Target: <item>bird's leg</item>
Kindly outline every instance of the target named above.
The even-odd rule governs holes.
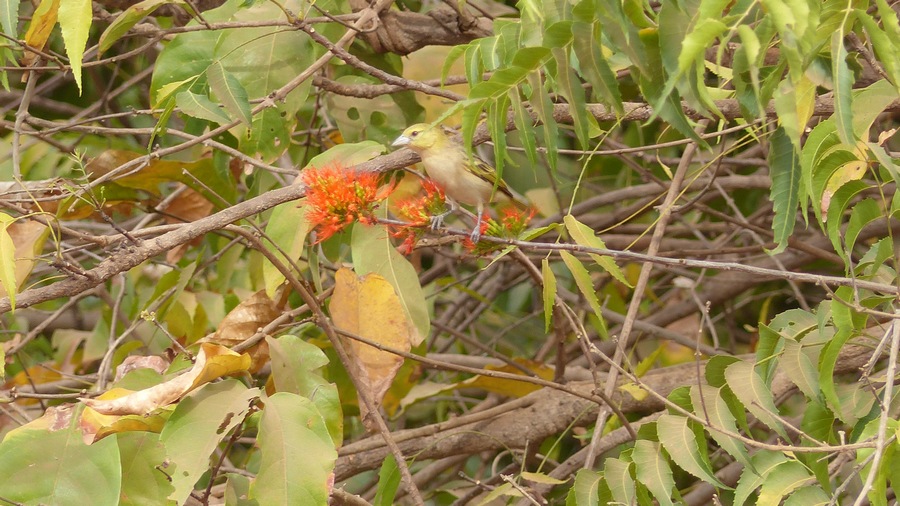
[[[450,205],[450,209],[438,215],[432,216],[430,220],[431,230],[434,231],[440,228],[443,224],[444,219],[458,208],[458,206],[454,200],[446,197],[445,202]]]
[[[483,216],[484,211],[484,207],[482,203],[479,203],[477,207],[477,214],[475,226],[470,235],[471,241],[476,244],[479,242],[481,235],[481,227]]]

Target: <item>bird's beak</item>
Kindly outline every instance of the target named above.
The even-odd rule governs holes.
[[[404,146],[409,144],[411,140],[410,138],[404,135],[400,135],[391,145],[393,147],[397,147]]]

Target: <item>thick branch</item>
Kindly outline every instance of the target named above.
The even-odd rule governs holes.
[[[212,231],[222,228],[226,225],[267,210],[279,204],[300,198],[305,194],[306,188],[301,186],[291,186],[271,191],[233,206],[155,238],[142,241],[136,246],[124,248],[103,261],[95,267],[78,275],[44,287],[27,290],[19,294],[16,299],[16,308],[22,308],[58,298],[71,296],[94,287],[108,280],[118,273],[124,272],[139,265],[146,260]],[[0,300],[0,315],[11,310],[10,298],[5,297]]]
[[[549,436],[560,434],[574,426],[584,426],[592,422],[599,408],[598,404],[553,389],[543,388],[521,399],[523,405],[498,416],[479,422],[447,429],[438,424],[431,426],[428,434],[422,435],[423,429],[400,430],[392,434],[405,455],[417,455],[418,460],[504,449],[520,449],[538,444]],[[387,452],[377,439],[370,438],[348,445],[340,450],[335,470],[337,481],[341,481],[360,472],[378,467],[382,462]],[[665,397],[677,387],[705,382],[702,378],[705,361],[700,366],[698,379],[698,364],[689,363],[652,371],[642,378],[644,385]],[[842,350],[834,374],[855,373],[869,360],[871,349],[860,346],[847,346]],[[639,401],[618,388],[613,397],[624,413],[649,413],[663,409],[663,404],[651,396]],[[795,388],[785,374],[779,370],[772,382],[773,395],[777,398]],[[571,389],[592,393],[595,389],[594,382],[570,382]]]
[[[380,23],[374,30],[361,33],[360,36],[378,53],[391,53],[405,55],[428,45],[436,45],[453,46],[467,43],[475,39],[493,35],[492,30],[492,21],[484,17],[477,17],[471,22],[462,18],[457,11],[445,4],[440,4],[425,14],[406,11],[391,10],[383,12],[379,17]],[[354,12],[369,6],[366,0],[351,0],[350,4]]]

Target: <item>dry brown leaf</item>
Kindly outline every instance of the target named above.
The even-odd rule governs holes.
[[[359,277],[351,270],[343,268],[336,273],[334,292],[329,306],[335,326],[342,331],[358,335],[392,348],[406,351],[410,350],[410,330],[402,304],[392,285],[382,276],[372,273]],[[380,406],[386,392],[403,362],[403,357],[376,348],[343,336],[342,341],[346,347],[352,363],[346,366],[369,388],[376,407]],[[361,417],[366,423],[368,411],[364,403],[360,402]]]
[[[259,329],[269,324],[281,314],[283,305],[273,300],[266,295],[265,290],[260,290],[234,308],[221,322],[218,329],[213,335],[200,340],[200,342],[208,342],[222,345],[230,348],[239,344],[255,334]],[[252,362],[250,372],[255,373],[269,360],[268,342],[264,339],[245,352],[250,355]]]
[[[185,188],[165,209],[165,221],[170,224],[176,224],[195,221],[208,216],[212,213],[214,207],[213,203],[206,199],[201,194],[190,188]],[[203,238],[200,237],[167,251],[166,258],[169,263],[177,263],[189,248],[202,242]]]
[[[249,370],[251,358],[246,354],[240,355],[222,346],[209,343],[203,343],[194,365],[189,371],[161,384],[120,397],[108,400],[84,398],[79,398],[84,404],[102,414],[113,415],[147,414],[156,409],[175,402],[194,389],[219,377]]]

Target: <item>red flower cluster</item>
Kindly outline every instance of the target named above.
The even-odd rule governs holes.
[[[530,207],[527,211],[519,209],[513,206],[505,207],[501,212],[500,225],[502,230],[501,235],[505,237],[513,238],[517,238],[526,230],[527,226],[536,213],[536,209]]]
[[[502,238],[513,239],[517,239],[527,228],[527,226],[536,213],[535,209],[531,208],[526,211],[518,209],[513,206],[508,206],[501,210],[499,222],[493,219],[483,217],[480,227],[481,236],[489,235]],[[503,247],[501,244],[489,243],[474,243],[467,237],[463,242],[463,246],[469,251],[479,255],[487,254]]]
[[[397,209],[399,216],[410,223],[408,225],[400,226],[395,226],[392,235],[396,238],[403,240],[399,249],[402,254],[407,255],[411,253],[420,239],[425,233],[424,227],[430,224],[432,217],[441,214],[445,207],[445,196],[442,190],[431,180],[423,180],[422,185],[426,195],[420,197],[402,201],[397,204]]]
[[[375,223],[374,211],[380,202],[386,199],[393,189],[393,185],[379,188],[377,173],[361,173],[347,169],[339,165],[330,165],[319,168],[307,167],[301,174],[301,181],[308,187],[306,201],[307,209],[307,218],[311,224],[317,228],[319,235],[317,242],[323,241],[356,221],[368,224]]]

